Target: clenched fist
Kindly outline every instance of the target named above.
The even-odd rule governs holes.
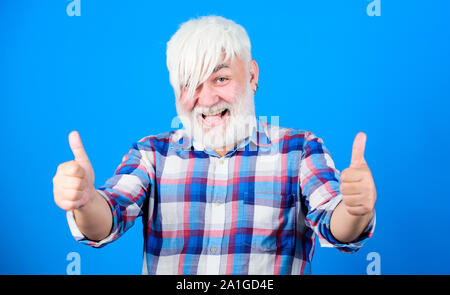
[[[94,172],[88,157],[83,146],[78,132],[74,131],[69,134],[69,141],[70,147],[74,155],[75,159],[71,161],[63,163],[58,166],[56,174],[53,179],[53,190],[55,203],[61,208],[66,211],[78,209],[87,204],[95,190],[94,183]]]
[[[370,213],[374,210],[376,199],[376,191],[374,181],[370,170],[364,158],[364,154],[366,139],[366,135],[360,131],[355,138],[353,145],[352,155],[350,167],[342,171],[341,178],[340,190],[343,196],[342,201],[347,211],[350,215],[361,216]]]

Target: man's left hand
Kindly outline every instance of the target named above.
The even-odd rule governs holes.
[[[341,178],[340,191],[343,196],[342,201],[348,213],[355,216],[364,216],[373,213],[376,200],[376,191],[374,181],[370,170],[364,158],[364,154],[366,139],[366,133],[361,132],[356,135],[354,140],[350,167],[343,170],[341,174]]]

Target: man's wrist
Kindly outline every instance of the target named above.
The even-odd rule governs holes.
[[[90,210],[94,205],[94,203],[95,203],[99,193],[97,191],[94,186],[94,188],[91,189],[88,194],[89,194],[87,202],[76,209],[73,211],[85,212]]]
[[[374,209],[371,211],[363,215],[354,215],[349,213],[346,209],[345,205],[341,201],[333,212],[330,223],[330,227],[332,234],[336,239],[342,243],[350,243],[358,239],[367,227],[374,216],[375,212]]]
[[[346,209],[345,211],[351,221],[355,226],[359,226],[364,225],[364,228],[367,227],[367,226],[374,215],[374,209],[371,210],[371,211],[367,213],[362,215],[357,215],[349,213]]]

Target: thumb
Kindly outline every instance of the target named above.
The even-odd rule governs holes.
[[[82,144],[81,139],[78,132],[76,131],[72,131],[69,135],[69,144],[74,155],[76,161],[80,163],[90,163],[89,159]]]
[[[354,140],[353,145],[351,161],[350,167],[353,168],[360,168],[365,161],[364,159],[364,155],[366,140],[367,137],[365,133],[361,132],[359,132],[356,136]]]

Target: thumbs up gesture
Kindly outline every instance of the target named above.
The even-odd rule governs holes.
[[[342,201],[347,211],[350,215],[361,216],[370,213],[374,210],[376,199],[376,191],[374,181],[370,170],[364,158],[364,153],[366,141],[366,133],[361,132],[356,135],[354,140],[350,167],[343,170],[341,174],[341,178],[340,191],[343,196]]]
[[[90,199],[92,194],[95,190],[94,185],[94,172],[88,157],[85,151],[78,132],[74,131],[69,134],[69,141],[70,147],[74,155],[74,160],[60,164],[57,169],[56,174],[53,179],[53,190],[55,203],[61,208],[66,211],[80,208],[87,204]]]

